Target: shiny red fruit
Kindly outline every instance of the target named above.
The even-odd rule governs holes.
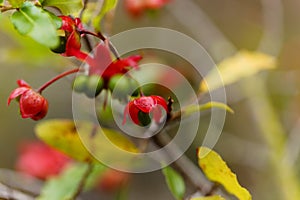
[[[18,80],[17,82],[19,86],[19,87],[14,90],[10,95],[8,99],[8,106],[13,98],[14,99],[19,98],[20,113],[21,113],[22,118],[30,118],[34,120],[39,120],[45,117],[47,113],[48,109],[48,101],[39,93],[33,90],[26,82],[22,80]]]
[[[156,122],[160,121],[161,116],[161,112],[160,107],[166,111],[168,113],[170,112],[168,108],[168,104],[165,99],[159,96],[152,95],[150,96],[143,96],[133,100],[128,103],[125,109],[124,113],[124,117],[123,124],[125,124],[127,115],[129,115],[133,122],[138,125],[145,125],[138,116],[141,116],[141,112],[145,114],[149,114],[153,111],[153,117]]]

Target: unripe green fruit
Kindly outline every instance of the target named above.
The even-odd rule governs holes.
[[[117,74],[113,76],[109,79],[108,88],[112,91],[113,91],[115,87],[118,82],[122,77],[122,74]]]
[[[135,90],[138,86],[138,84],[135,80],[131,78],[121,74],[117,74],[110,78],[108,85],[108,87],[112,92],[115,97],[119,98],[123,98],[127,96],[128,95],[132,95],[132,93],[135,95],[137,95],[137,91]]]
[[[63,53],[66,51],[66,41],[67,43],[66,37],[62,36],[60,36],[59,39],[59,45],[58,43],[57,47],[51,49],[51,51],[55,53],[60,53],[58,54]]]
[[[135,91],[132,92],[132,94],[130,94],[131,96],[136,97],[139,95],[139,87],[140,89],[138,82],[136,80],[132,79],[130,79],[130,89]]]
[[[78,75],[75,79],[73,83],[73,90],[76,92],[81,93],[85,91],[86,89],[87,82],[88,80],[88,76],[84,75]]]
[[[93,98],[99,95],[104,86],[104,82],[103,78],[98,75],[91,75],[88,79],[86,84],[86,88],[85,93],[88,97]]]
[[[150,124],[151,122],[150,114],[142,112],[143,111],[139,111],[138,114],[138,118],[141,126],[146,126]]]

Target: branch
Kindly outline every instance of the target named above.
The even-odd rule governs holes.
[[[88,167],[84,174],[83,175],[81,180],[76,191],[73,195],[71,199],[76,199],[76,197],[78,197],[82,191],[85,185],[86,181],[91,173],[93,168],[93,165],[94,164],[90,163],[89,162]]]
[[[29,200],[33,200],[35,199],[35,195],[31,193],[26,193],[28,192],[17,190],[19,189],[12,188],[1,183],[0,184],[0,198],[2,199],[9,200],[16,199]]]
[[[201,194],[202,196],[219,195],[220,195],[226,199],[233,199],[232,196],[227,193],[218,185],[208,180],[199,167],[197,167],[185,154],[181,154],[183,155],[177,160],[173,163],[174,166],[183,177],[197,189],[197,193]],[[153,142],[160,147],[164,147],[166,145],[170,142],[170,137],[166,134],[166,130],[163,130],[161,135],[160,133],[151,138]],[[174,156],[179,154],[182,152],[174,145],[170,146],[170,148],[168,148],[168,152],[169,156]]]
[[[0,6],[0,11],[1,13],[4,12],[11,10],[12,10],[16,9],[11,6]]]
[[[194,164],[187,156],[183,154],[179,159],[174,162],[175,166],[178,170],[184,177],[187,180],[198,190],[200,190],[203,195],[210,193],[213,188],[214,184],[208,180],[198,167],[194,165]],[[163,147],[169,143],[170,139],[166,134],[156,134],[152,139],[152,140],[157,146],[162,147]],[[169,156],[173,157],[174,155],[178,155],[180,150],[176,149],[174,145],[170,147],[168,152]]]

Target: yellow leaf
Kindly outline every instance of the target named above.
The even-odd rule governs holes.
[[[89,153],[83,145],[81,141],[79,136],[78,136],[76,128],[74,124],[71,120],[48,120],[40,123],[36,126],[35,131],[37,136],[43,141],[56,149],[61,151],[73,158],[80,161],[88,161],[93,160]]]
[[[259,72],[263,70],[272,69],[276,67],[276,63],[275,58],[269,55],[263,53],[257,52],[252,52],[244,50],[239,52],[233,56],[226,59],[219,63],[217,68],[215,68],[208,73],[200,83],[199,92],[203,93],[217,89],[223,86],[231,84],[240,80],[247,77],[254,75]]]
[[[207,197],[199,197],[193,198],[190,200],[225,200],[223,197],[219,196],[209,196]]]
[[[90,161],[94,160],[94,155],[100,155],[111,156],[113,152],[113,148],[117,147],[117,149],[120,149],[126,152],[138,152],[138,150],[133,143],[122,134],[114,130],[102,128],[93,124],[89,122],[76,122],[76,127],[72,120],[55,119],[41,122],[37,125],[35,130],[38,137],[46,143],[58,150],[63,152],[73,158],[80,161]]]
[[[186,116],[193,114],[193,113],[202,111],[210,109],[215,108],[223,109],[233,114],[234,112],[228,105],[224,104],[225,103],[211,101],[207,103],[199,105],[190,105],[184,108],[183,110],[183,114]]]
[[[251,200],[252,198],[250,193],[244,188],[239,184],[236,176],[230,169],[220,156],[214,151],[208,148],[204,147],[200,147],[198,150],[198,162],[200,167],[203,171],[207,178],[214,182],[221,184],[229,193],[235,195],[238,199],[243,200]]]

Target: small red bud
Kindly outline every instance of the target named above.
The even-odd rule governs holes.
[[[100,189],[107,192],[112,192],[118,189],[119,189],[127,183],[129,179],[129,174],[124,172],[117,171],[112,169],[108,169],[110,170],[105,171],[101,178],[100,183]]]
[[[48,109],[48,101],[39,93],[33,90],[26,82],[22,80],[18,80],[17,84],[18,83],[20,87],[16,88],[10,95],[8,99],[8,106],[13,98],[14,99],[15,99],[20,97],[19,102],[20,110],[22,118],[30,118],[34,120],[39,120],[45,117],[47,113]]]

